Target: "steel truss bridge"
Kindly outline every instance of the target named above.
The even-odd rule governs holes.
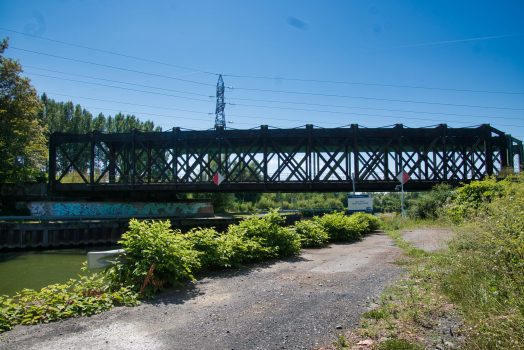
[[[50,139],[50,160],[49,165],[50,191],[62,194],[136,192],[172,193],[195,192],[329,192],[352,191],[354,178],[356,191],[393,191],[399,183],[396,177],[403,169],[412,177],[404,186],[407,191],[429,190],[438,183],[456,184],[481,179],[488,175],[502,175],[520,170],[523,159],[523,147],[522,142],[487,124],[469,128],[451,128],[444,124],[427,128],[408,128],[400,124],[383,128],[365,128],[353,125],[339,128],[321,128],[310,125],[293,129],[273,129],[265,125],[255,129],[243,130],[217,128],[204,131],[183,130],[178,128],[165,132],[134,132],[123,134],[105,134],[94,131],[85,135],[53,133]],[[225,179],[219,186],[211,179],[218,171]]]

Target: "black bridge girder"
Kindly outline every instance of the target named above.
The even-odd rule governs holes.
[[[522,165],[523,150],[522,142],[486,124],[470,128],[450,128],[444,124],[429,128],[407,128],[400,124],[387,128],[360,128],[356,123],[348,127],[325,129],[310,125],[293,129],[270,129],[264,125],[257,129],[241,130],[217,128],[216,130],[190,131],[178,128],[165,132],[140,132],[134,129],[131,133],[105,134],[94,131],[84,135],[56,133],[51,134],[49,150],[50,158],[49,168],[50,190],[57,193],[79,195],[99,193],[140,192],[182,193],[187,192],[315,192],[352,191],[354,177],[356,191],[393,191],[398,183],[396,177],[403,169],[412,177],[404,186],[406,191],[428,190],[438,183],[459,184],[481,179],[487,175],[503,175]],[[219,171],[225,179],[218,187],[211,179]]]

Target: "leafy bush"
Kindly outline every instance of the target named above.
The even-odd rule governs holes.
[[[76,316],[85,316],[99,313],[118,305],[134,306],[140,304],[137,293],[125,287],[112,289],[104,278],[95,274],[90,277],[83,277],[78,281],[72,279],[64,284],[57,284],[42,288],[40,292],[30,289],[25,289],[11,298],[7,296],[0,296],[0,332],[11,329],[18,324],[29,324],[46,323],[65,318]]]
[[[193,242],[181,235],[179,229],[175,232],[170,228],[170,221],[139,221],[131,219],[129,231],[122,235],[120,243],[125,251],[122,256],[129,262],[125,264],[117,264],[110,268],[106,269],[106,273],[113,283],[117,283],[125,285],[131,285],[133,290],[138,291],[145,297],[152,298],[155,292],[164,290],[164,284],[178,284],[180,279],[193,278],[192,273],[200,268],[199,252],[194,249]]]
[[[342,212],[335,212],[332,214],[328,214],[321,217],[320,218],[316,216],[314,220],[323,227],[326,231],[329,237],[329,241],[350,241],[358,239],[360,237],[361,231],[359,227],[355,227],[348,217]]]
[[[325,229],[318,222],[312,221],[300,221],[294,224],[296,234],[300,234],[302,246],[306,247],[309,246],[320,246],[326,243],[329,237]]]
[[[503,182],[511,181],[511,177],[507,178],[499,183],[495,177],[487,177],[481,181],[472,181],[470,184],[462,186],[455,191],[455,197],[453,203],[444,209],[449,218],[455,221],[461,221],[464,219],[474,215],[481,205],[490,202],[495,198],[499,198],[503,195],[504,187]]]
[[[454,196],[453,189],[450,185],[444,184],[440,184],[436,186],[429,192],[419,197],[413,201],[413,203],[408,211],[408,215],[412,218],[429,219],[436,219],[440,214],[442,207]]]
[[[229,267],[240,267],[242,263],[261,260],[266,250],[262,245],[259,239],[245,237],[243,231],[230,228],[227,234],[221,234],[212,228],[198,228],[191,231],[184,236],[193,244],[193,248],[198,251],[202,269],[207,269]]]
[[[295,232],[281,226],[285,220],[278,214],[277,210],[273,210],[265,216],[253,216],[239,223],[239,225],[231,225],[228,230],[228,234],[233,234],[241,236],[251,240],[256,240],[264,249],[256,254],[260,253],[260,258],[266,258],[285,257],[300,252],[300,236]],[[258,256],[253,257],[258,259]]]
[[[367,233],[376,230],[380,228],[380,220],[375,216],[374,215],[362,212],[358,212],[353,214],[349,217],[351,221],[355,221],[360,225],[365,226],[364,232],[361,233]]]

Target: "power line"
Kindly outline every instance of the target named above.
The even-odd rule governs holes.
[[[201,70],[176,65],[158,61],[151,60],[129,55],[122,54],[110,51],[103,50],[85,46],[66,42],[52,39],[45,38],[30,34],[20,32],[0,27],[1,30],[12,32],[23,35],[48,41],[81,48],[95,51],[119,56],[143,61],[178,68],[214,75],[218,75],[218,74]]]
[[[466,114],[444,113],[438,112],[416,111],[407,110],[391,109],[382,108],[362,107],[344,106],[340,105],[320,104],[297,102],[278,101],[270,100],[249,99],[241,98],[234,98],[234,100],[253,101],[259,102],[278,103],[299,105],[316,106],[329,107],[342,108],[361,109],[382,111],[399,112],[409,113],[426,114],[442,115],[455,116],[474,117],[483,118],[506,119],[522,120],[524,118],[497,117],[495,116],[475,115]],[[245,106],[252,106],[256,107],[256,105],[247,105],[234,103],[234,105]],[[277,108],[277,107],[262,106],[258,106],[258,107]]]
[[[337,95],[333,95],[309,93],[273,90],[269,90],[242,88],[235,88],[241,90],[254,90],[258,91],[283,93],[309,95],[316,95],[333,97],[357,99],[376,100],[398,102],[452,106],[473,108],[494,109],[522,111],[523,109],[505,107],[487,106],[483,106],[460,104],[452,104],[436,102],[385,99],[359,96]],[[382,109],[367,107],[357,107],[323,104],[314,104],[299,102],[295,102],[268,100],[237,98],[233,98],[236,100],[253,101],[257,102],[280,103],[329,107],[342,108],[352,108],[376,110],[393,111],[413,113],[424,113],[431,114],[450,115],[470,117],[483,117],[521,120],[521,118],[510,118],[485,116],[462,114],[457,114],[433,112],[414,111],[387,109]],[[159,89],[193,95],[200,96],[209,96],[204,94],[190,93],[177,90],[167,89],[132,83],[117,81],[108,79],[91,77],[87,76],[47,69],[30,66],[26,66],[30,68],[81,77],[130,85],[138,86],[155,89]],[[36,73],[30,73],[35,75],[89,84],[126,89],[126,88],[114,86],[74,80],[60,77],[43,75]],[[134,91],[145,92],[147,91],[128,89]]]
[[[122,84],[131,85],[148,88],[155,89],[160,89],[160,90],[176,92],[186,94],[206,97],[210,97],[208,95],[195,93],[191,93],[177,90],[162,88],[151,86],[125,82],[107,79],[77,74],[58,71],[30,66],[25,66],[25,68],[29,68],[34,69],[46,71],[62,74],[81,77],[85,78],[105,81],[117,83]],[[59,79],[61,79],[58,77],[54,77]],[[37,73],[32,73],[35,74]]]
[[[202,85],[209,86],[213,86],[213,84],[204,83],[183,79],[168,76],[157,74],[139,71],[130,69],[107,65],[98,63],[80,60],[61,56],[44,53],[39,52],[20,48],[10,46],[11,50],[12,49],[28,52],[46,56],[68,60],[76,62],[88,64],[95,65],[108,68],[137,73],[153,76],[182,81]]]
[[[433,90],[448,91],[482,93],[502,94],[515,95],[524,95],[524,92],[495,91],[485,90],[464,89],[448,88],[420,86],[388,84],[372,83],[328,80],[306,79],[296,78],[278,78],[278,80],[308,82],[353,85],[389,87]],[[95,48],[61,41],[42,37],[0,27],[0,29],[11,32],[43,40],[81,48],[104,53],[157,64],[199,72],[214,75],[219,75],[219,74],[203,70],[195,69],[163,62],[133,56]],[[274,80],[274,77],[242,75],[227,74],[222,76],[237,78],[259,79],[270,80]]]
[[[34,73],[32,73],[33,75],[40,76],[57,79],[69,81],[82,83],[100,86],[102,86],[114,88],[139,92],[158,95],[186,99],[205,102],[212,102],[212,101],[195,98],[190,97],[180,96],[169,94],[165,94],[157,92],[146,91],[142,90],[134,89],[123,87],[97,83],[91,82],[87,82],[71,79],[58,77],[50,76]]]
[[[422,104],[439,105],[461,107],[483,108],[488,109],[495,109],[508,110],[523,111],[524,109],[506,107],[484,106],[469,105],[444,103],[434,102],[418,101],[406,100],[393,99],[377,98],[357,96],[343,95],[312,93],[278,90],[258,89],[248,88],[234,88],[238,90],[256,91],[278,93],[294,94],[303,95],[319,96],[328,97],[347,98],[356,99],[373,100],[395,102],[401,102]]]
[[[503,94],[516,95],[524,95],[524,92],[514,92],[498,91],[480,90],[464,89],[446,88],[434,87],[414,86],[406,85],[384,84],[374,83],[354,82],[342,81],[320,80],[311,79],[289,78],[280,78],[259,76],[237,75],[224,75],[225,77],[244,78],[272,80],[279,79],[277,80],[294,81],[305,82],[326,83],[352,85],[374,86],[402,88],[419,89],[435,90],[446,91],[465,92],[482,93]]]
[[[376,114],[339,112],[333,111],[312,111],[316,112],[347,115],[385,118],[413,120],[421,121],[419,120],[430,121],[440,123],[448,123],[471,124],[471,122],[436,119],[427,118],[392,116]],[[176,109],[172,108],[150,106],[125,102],[89,98],[59,94],[55,95],[59,95],[77,98],[81,98],[106,102],[132,105],[155,108],[202,114],[208,114],[210,113],[196,111]],[[241,115],[228,115],[231,117],[269,120],[288,121],[295,122],[318,123],[318,119],[314,121],[310,120],[263,117],[257,117]],[[495,124],[490,124],[493,125],[511,127],[524,128],[524,126],[517,125]],[[329,122],[321,121],[325,124],[340,125],[340,123],[334,122]],[[148,115],[171,117],[173,116],[153,114]],[[140,112],[125,112],[127,113],[148,114]],[[105,109],[98,107],[92,107],[86,107],[88,108]],[[298,111],[302,109],[294,109]],[[108,110],[114,110],[113,108]]]
[[[68,95],[59,93],[50,92],[49,94],[63,96],[67,97],[83,99],[97,101],[122,104],[137,106],[142,107],[161,109],[177,111],[193,113],[209,114],[208,112],[204,112],[187,110],[172,108],[155,106],[140,104],[125,102],[108,100],[92,98],[85,97],[79,96]],[[102,108],[97,108],[100,109]]]

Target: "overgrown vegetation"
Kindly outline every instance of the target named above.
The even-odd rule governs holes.
[[[377,228],[378,221],[374,216],[367,214],[357,214],[347,217],[341,213],[329,214],[311,221],[298,223],[294,228],[283,227],[283,219],[275,209],[265,216],[253,216],[244,220],[238,225],[231,225],[225,233],[219,233],[213,229],[205,228],[195,229],[186,234],[171,229],[169,221],[131,221],[129,230],[122,237],[121,243],[125,252],[119,261],[126,260],[126,263],[117,263],[105,270],[103,276],[82,277],[79,281],[71,280],[65,284],[45,287],[40,292],[26,289],[12,297],[4,296],[0,298],[0,331],[8,330],[18,324],[45,323],[69,317],[90,315],[107,310],[117,305],[138,305],[138,298],[154,298],[157,292],[163,291],[166,285],[178,285],[189,279],[194,279],[193,274],[205,270],[232,267],[239,267],[243,264],[271,258],[281,258],[299,253],[302,246],[311,246],[320,245],[333,240],[356,240],[361,235]],[[327,226],[336,227],[338,231],[329,236]]]
[[[409,270],[409,274],[399,283],[383,293],[376,309],[365,314],[359,328],[344,335],[347,341],[369,339],[374,341],[373,348],[386,349],[453,347],[461,346],[470,349],[522,349],[524,337],[524,175],[510,176],[500,181],[489,177],[482,181],[476,181],[456,189],[440,186],[414,204],[411,218],[403,219],[397,216],[386,216],[382,218],[382,226],[405,252],[407,258],[398,262]],[[412,244],[403,240],[398,230],[417,226],[426,223],[419,218],[435,219],[434,223],[453,227],[454,234],[447,244],[447,249],[431,253],[414,248]]]
[[[104,276],[95,275],[88,277],[80,277],[80,280],[71,280],[64,284],[57,284],[42,288],[39,292],[29,289],[25,289],[12,297],[0,296],[0,332],[12,329],[17,324],[29,324],[46,323],[74,316],[85,316],[99,313],[119,305],[132,306],[140,304],[138,294],[125,287],[111,287],[107,282]]]
[[[283,227],[283,219],[275,209],[265,216],[253,216],[236,225],[231,225],[225,233],[221,234],[213,229],[205,228],[195,229],[183,235],[178,231],[171,231],[169,222],[151,222],[131,220],[130,229],[122,238],[121,244],[125,250],[124,258],[128,260],[128,264],[117,264],[106,271],[112,283],[131,286],[133,290],[148,298],[154,298],[156,292],[163,290],[164,285],[181,283],[184,279],[192,278],[195,273],[203,270],[241,266],[242,264],[261,261],[270,258],[282,258],[299,253],[302,246],[318,246],[330,241],[351,241],[359,238],[363,234],[378,228],[378,220],[373,215],[360,213],[347,217],[342,213],[329,214],[309,222],[301,222],[291,228]]]

